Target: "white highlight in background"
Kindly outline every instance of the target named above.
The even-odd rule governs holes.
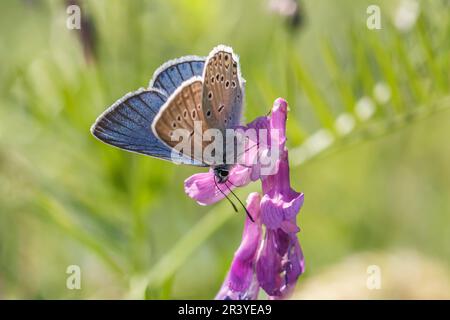
[[[389,86],[386,83],[382,82],[378,82],[375,86],[373,90],[373,94],[375,99],[378,103],[383,104],[387,103],[390,100],[391,96],[391,90]]]
[[[394,24],[398,30],[406,32],[412,29],[416,22],[420,11],[419,2],[416,0],[402,0],[396,10],[394,18]]]
[[[365,121],[372,117],[375,111],[375,105],[373,101],[368,97],[366,96],[361,98],[357,101],[355,111],[357,115],[361,120]]]
[[[335,122],[335,127],[338,134],[344,136],[348,134],[354,129],[355,125],[355,120],[352,114],[348,113],[343,113],[338,116]]]

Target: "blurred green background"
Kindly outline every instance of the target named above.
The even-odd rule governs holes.
[[[450,297],[449,269],[450,263],[450,95],[449,91],[450,1],[301,1],[296,12],[286,1],[176,0],[146,1],[91,0],[79,1],[0,1],[0,295],[0,299],[93,298],[212,298],[219,289],[241,237],[244,214],[235,214],[227,203],[202,208],[184,194],[183,180],[199,170],[117,150],[94,139],[88,129],[99,114],[121,96],[147,84],[155,69],[166,60],[189,54],[206,55],[218,43],[230,44],[240,56],[243,75],[247,79],[245,113],[247,121],[267,113],[276,97],[285,97],[290,105],[288,132],[293,188],[305,193],[305,204],[299,215],[300,237],[308,269],[298,282],[298,298],[336,297],[347,288],[360,288],[363,293],[350,291],[349,298],[373,298]],[[386,276],[375,297],[365,287],[366,265],[379,265]],[[66,29],[67,5],[78,2],[83,18],[81,31]],[[82,273],[81,290],[66,289],[67,266],[79,265]],[[381,30],[370,30],[366,25],[368,5],[380,5]],[[237,191],[244,200],[250,191],[260,190],[259,182]],[[407,287],[398,280],[408,270]],[[400,256],[406,258],[384,265],[384,261]],[[423,291],[425,284],[433,287]]]

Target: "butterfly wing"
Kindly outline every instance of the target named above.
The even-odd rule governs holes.
[[[151,127],[154,117],[167,99],[166,95],[157,89],[141,89],[135,92],[129,93],[115,103],[102,114],[96,121],[91,129],[92,134],[101,141],[119,148],[129,151],[143,154],[167,160],[180,162],[193,165],[203,165],[201,163],[185,157],[172,155],[172,150],[158,139],[153,133]]]
[[[207,128],[207,124],[204,118],[201,106],[202,92],[202,78],[197,76],[185,81],[171,96],[165,103],[155,118],[152,128],[155,135],[169,147],[176,150],[186,157],[202,162],[204,166],[208,166],[201,153],[204,147],[204,143],[202,138],[203,133]],[[180,149],[180,139],[186,139],[184,145],[186,148]],[[197,155],[196,151],[201,151]]]
[[[244,86],[245,80],[241,77],[238,58],[233,52],[232,48],[221,45],[213,49],[206,60],[203,75],[203,88],[202,105],[204,114],[209,127],[216,128],[223,131],[227,128],[231,128],[240,124],[244,91]]]
[[[159,67],[155,72],[150,82],[149,87],[158,89],[164,92],[168,97],[185,81],[195,76],[201,76],[203,73],[205,58],[197,56],[187,56],[169,61]]]

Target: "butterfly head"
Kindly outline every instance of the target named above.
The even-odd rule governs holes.
[[[230,166],[228,165],[221,165],[213,168],[215,177],[216,177],[218,183],[225,183],[228,179],[229,178]]]

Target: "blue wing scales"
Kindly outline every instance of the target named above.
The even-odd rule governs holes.
[[[199,166],[204,166],[204,164],[180,155],[173,155],[172,150],[159,140],[153,133],[151,128],[154,117],[167,99],[167,96],[162,92],[156,89],[151,88],[149,89],[141,89],[135,92],[128,94],[116,102],[101,115],[94,124],[91,129],[92,134],[100,140],[106,143],[126,150],[181,163]]]
[[[205,61],[205,57],[191,56],[186,56],[181,58],[168,61],[158,68],[155,72],[150,82],[149,87],[158,89],[164,92],[168,97],[185,81],[195,76],[201,76],[203,73],[203,69]]]

